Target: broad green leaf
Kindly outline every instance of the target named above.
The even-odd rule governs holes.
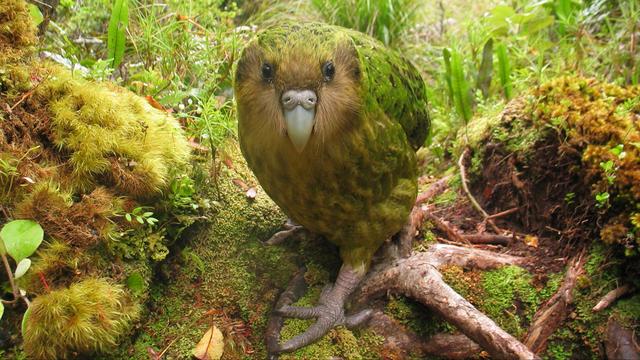
[[[129,0],[115,0],[112,10],[108,28],[107,44],[108,50],[108,59],[112,59],[112,67],[115,68],[119,66],[124,55],[126,38],[125,37],[125,30],[128,25],[128,18],[129,14],[128,7]]]
[[[502,43],[497,46],[496,52],[498,59],[498,71],[500,80],[504,93],[506,99],[510,100],[512,95],[511,90],[511,78],[510,80],[511,73],[511,69],[508,55],[506,46]]]
[[[37,26],[43,22],[44,20],[43,14],[37,6],[33,4],[28,4],[29,12],[32,19],[35,25]]]
[[[16,262],[20,262],[21,260],[30,256],[37,250],[43,239],[44,233],[42,227],[36,222],[32,220],[14,220],[4,225],[0,233],[0,237],[4,243],[6,251]]]
[[[16,267],[14,278],[17,279],[21,277],[27,272],[30,267],[32,262],[29,258],[24,258],[26,259],[23,259],[19,262],[18,263]]]
[[[145,283],[143,278],[141,274],[137,272],[133,273],[127,277],[126,281],[127,287],[131,290],[133,294],[137,295],[141,294],[144,290],[145,286]]]
[[[0,319],[2,318],[4,311],[4,306],[2,302],[0,300]]]

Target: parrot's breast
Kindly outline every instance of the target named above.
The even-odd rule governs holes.
[[[256,138],[264,135],[249,131],[240,125],[240,140],[242,151],[263,188],[288,216],[311,231],[322,235],[340,247],[344,262],[368,264],[373,254],[386,239],[398,231],[406,221],[415,200],[417,191],[415,154],[408,142],[402,127],[396,122],[390,121],[382,111],[374,110],[363,114],[361,125],[325,143],[316,138],[301,154],[295,150],[286,136],[272,142],[260,141]]]

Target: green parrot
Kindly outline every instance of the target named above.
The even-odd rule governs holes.
[[[351,325],[363,316],[345,316],[344,306],[346,299],[358,285],[368,270],[373,255],[383,242],[401,229],[407,220],[417,195],[417,170],[415,150],[424,143],[430,127],[425,86],[417,69],[406,59],[365,34],[336,26],[318,23],[289,23],[265,30],[245,48],[237,66],[234,85],[237,106],[239,139],[242,153],[265,191],[293,221],[322,236],[338,246],[343,263],[334,285],[324,290],[317,306],[309,308],[286,306],[275,311],[286,317],[316,318],[317,322],[305,332],[280,345],[276,352],[290,352],[314,342],[336,325]]]

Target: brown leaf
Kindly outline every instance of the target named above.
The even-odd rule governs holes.
[[[525,243],[529,246],[536,248],[538,247],[538,237],[531,235],[526,235],[524,239]]]
[[[249,188],[249,186],[242,180],[238,178],[234,178],[232,181],[234,185],[238,186],[238,187],[244,191],[247,191]]]
[[[144,97],[150,105],[155,108],[166,112],[166,109],[156,100],[150,95],[148,95]]]
[[[219,360],[222,356],[224,348],[224,338],[222,332],[214,325],[207,331],[192,351],[192,355],[198,359],[203,360]]]

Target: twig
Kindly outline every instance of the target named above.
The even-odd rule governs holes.
[[[466,194],[472,205],[483,217],[483,221],[489,223],[494,231],[497,233],[501,233],[500,229],[499,229],[491,219],[490,215],[482,208],[475,198],[471,193],[468,187],[467,180],[466,170],[464,164],[464,160],[470,151],[467,147],[463,152],[459,159],[458,164],[460,172],[463,189]]]
[[[448,187],[448,182],[451,176],[446,176],[431,184],[425,192],[418,194],[415,203],[416,207],[417,206],[430,199],[436,196],[445,191]]]
[[[620,297],[626,294],[632,290],[632,286],[626,284],[619,287],[607,293],[591,310],[595,312],[598,312],[607,308]]]
[[[516,212],[520,209],[519,207],[515,207],[510,209],[488,216],[487,220],[488,219],[493,219],[509,215]]]
[[[35,86],[26,93],[12,106],[8,109],[10,114],[19,104],[20,104],[34,93],[37,88],[44,82],[49,78],[50,73],[47,73],[45,77],[38,82]]]
[[[14,298],[12,302],[12,303],[16,301],[21,295],[18,288],[15,283],[12,271],[9,263],[5,253],[4,252],[0,252],[0,256],[1,256],[4,267],[8,277]]]
[[[433,222],[437,229],[441,231],[446,234],[446,235],[450,240],[455,242],[459,244],[465,244],[470,245],[470,242],[458,233],[458,231],[454,229],[442,220],[437,217],[429,212],[427,211],[426,216],[429,220]]]

